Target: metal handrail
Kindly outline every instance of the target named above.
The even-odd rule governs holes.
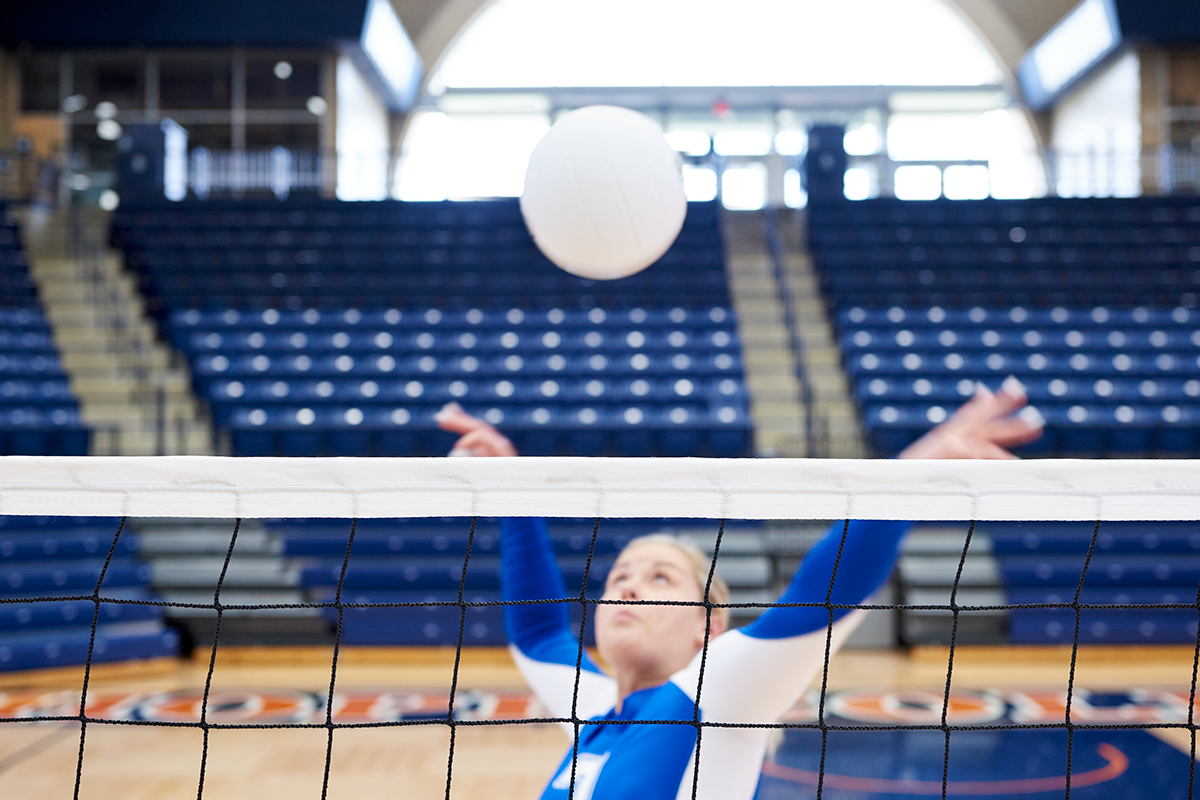
[[[806,458],[827,456],[816,447],[814,404],[815,395],[807,369],[805,344],[795,316],[795,296],[787,270],[786,247],[775,220],[776,209],[764,209],[764,228],[777,294],[783,307],[783,322],[788,333],[789,345],[793,358],[795,374],[799,384],[805,437],[804,454]]]

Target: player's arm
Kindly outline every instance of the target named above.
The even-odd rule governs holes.
[[[580,655],[578,638],[571,629],[568,604],[560,601],[570,598],[554,553],[545,520],[541,518],[505,518],[500,521],[501,572],[502,599],[519,603],[504,606],[505,624],[514,658],[527,681],[555,716],[570,716],[575,690],[575,667]],[[456,404],[450,404],[436,417],[442,428],[462,435],[451,451],[452,456],[517,456],[515,446],[491,425],[467,414]],[[586,718],[607,708],[593,709],[594,705],[610,704],[610,682],[584,653],[576,714]]]
[[[820,604],[800,607],[774,607],[749,625],[716,639],[710,647],[701,699],[712,720],[771,722],[785,712],[823,668],[827,641],[832,654],[866,613],[861,610],[825,607],[826,600],[835,605],[861,605],[887,581],[908,522],[888,521],[835,522],[823,539],[810,551],[779,602],[785,604]],[[974,397],[950,418],[902,452],[898,458],[969,458],[990,459],[1014,457],[1004,448],[1034,440],[1041,432],[1042,420],[1034,409],[1022,410],[1027,400],[1021,383],[1010,378],[995,395],[981,386]],[[681,675],[676,680],[683,689],[693,675]]]

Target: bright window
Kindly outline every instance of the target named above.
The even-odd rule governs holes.
[[[971,30],[943,0],[609,0],[495,0],[462,35],[446,58],[434,83],[450,87],[871,85],[983,85],[1000,80],[995,60]]]
[[[786,206],[793,208],[804,208],[807,204],[807,194],[802,185],[801,176],[798,170],[794,169],[790,169],[785,172],[784,177],[784,201]]]
[[[666,133],[667,142],[676,150],[690,156],[703,157],[711,151],[711,138],[708,133],[701,131],[675,131]]]
[[[952,165],[945,168],[943,176],[945,197],[954,200],[983,199],[989,196],[990,192],[989,170],[987,166],[979,165]]]
[[[451,115],[439,112],[420,112],[413,118],[398,168],[398,197],[404,200],[432,200],[519,196],[523,188],[525,171],[530,154],[550,126],[547,115]]]
[[[734,210],[759,210],[765,205],[766,185],[766,176],[765,167],[759,163],[725,169],[722,175],[722,202],[726,208]]]
[[[770,152],[772,145],[771,135],[766,130],[732,130],[717,132],[713,138],[713,149],[718,155],[729,156],[763,156]]]
[[[717,179],[715,171],[709,168],[684,165],[683,170],[683,179],[685,194],[689,201],[712,201],[717,195]]]
[[[850,200],[864,200],[874,196],[873,177],[872,172],[864,167],[851,167],[844,174],[844,196]]]
[[[774,144],[776,152],[781,155],[790,156],[803,154],[807,148],[807,130],[783,130],[776,134]]]
[[[896,168],[894,175],[894,189],[896,197],[903,200],[931,200],[936,199],[942,195],[942,172],[940,168],[934,165],[909,165]]]

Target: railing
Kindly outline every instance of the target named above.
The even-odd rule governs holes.
[[[124,292],[108,273],[103,262],[108,254],[103,238],[104,231],[87,224],[85,207],[79,202],[72,202],[67,209],[68,237],[66,244],[67,253],[79,267],[79,277],[86,290],[88,302],[94,313],[97,326],[109,331],[105,351],[117,357],[134,383],[131,400],[136,406],[153,411],[153,419],[146,422],[141,432],[153,434],[155,455],[166,455],[173,436],[176,453],[187,452],[187,420],[181,416],[169,417],[166,389],[152,365],[155,349],[134,329],[142,319],[142,307]],[[93,453],[108,455],[125,455],[127,442],[122,434],[130,430],[129,426],[109,425],[94,429]]]
[[[280,146],[268,150],[212,151],[202,148],[193,148],[187,161],[187,186],[198,199],[206,199],[212,194],[238,196],[248,193],[270,193],[282,201],[295,191],[382,198],[389,194],[397,157],[394,152],[352,153],[333,151],[295,151]]]
[[[847,196],[854,200],[880,196],[907,199],[981,199],[985,197],[1121,197],[1200,193],[1200,153],[1186,147],[1165,146],[1149,151],[1111,150],[1015,152],[991,159],[894,160],[885,153],[848,157]],[[295,150],[283,147],[258,150],[214,151],[199,146],[157,173],[172,175],[171,199],[268,195],[282,200],[297,192],[352,199],[380,199],[394,195],[399,151]],[[711,152],[705,156],[684,158],[688,165],[714,171],[719,195],[723,170],[757,162],[765,165],[764,198],[785,196],[777,184],[789,169],[803,172],[803,156],[720,156]],[[7,174],[0,168],[0,195],[30,197],[33,185],[52,202],[59,180],[55,162],[10,160]]]
[[[894,160],[883,154],[849,157],[849,170],[864,170],[870,178],[870,190],[865,196],[893,196],[905,199],[930,199],[941,196],[951,199],[972,199],[990,196],[1007,197],[1132,197],[1146,195],[1200,194],[1200,153],[1189,147],[1181,148],[1167,145],[1151,150],[1101,150],[1069,151],[1049,150],[1039,153],[1016,153],[990,160]],[[932,181],[923,182],[916,193],[906,187],[903,176],[918,171],[937,174]]]
[[[764,213],[765,233],[776,289],[783,311],[783,322],[789,337],[789,346],[800,391],[804,437],[804,458],[829,457],[827,435],[818,436],[817,421],[814,413],[815,393],[807,369],[806,350],[804,340],[795,316],[796,299],[788,273],[786,247],[777,225],[774,209],[767,209]]]
[[[22,150],[0,150],[0,201],[22,203],[34,203],[48,208],[56,206],[61,171],[56,160],[41,158],[31,152]]]

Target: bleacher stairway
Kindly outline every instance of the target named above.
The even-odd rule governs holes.
[[[150,565],[152,586],[167,602],[211,606],[233,532],[232,520],[148,519],[132,523],[140,538],[142,558]],[[256,520],[242,520],[219,598],[223,605],[297,604],[306,602],[299,589],[299,570],[294,562],[284,557],[282,541]],[[332,634],[316,609],[277,608],[254,610],[232,609],[224,611],[221,626],[221,643],[229,645],[308,645],[332,642]],[[217,623],[214,610],[172,607],[166,613],[167,619],[185,634],[183,649],[210,647]]]
[[[83,420],[93,431],[91,450],[94,455],[203,454],[212,453],[212,434],[206,411],[192,394],[187,368],[167,346],[157,340],[154,323],[145,316],[143,301],[133,280],[122,269],[120,255],[106,248],[110,215],[95,209],[74,209],[52,213],[26,212],[20,218],[30,258],[30,271],[53,329],[54,339],[75,395],[79,398]]]
[[[800,390],[780,300],[772,273],[772,265],[764,233],[764,221],[761,212],[725,212],[721,215],[731,300],[737,313],[747,387],[751,397],[751,412],[755,433],[755,450],[756,454],[795,457],[804,455],[803,409],[800,403]]]
[[[755,449],[758,454],[788,457],[814,456],[846,458],[862,457],[865,451],[858,419],[849,391],[839,352],[810,259],[803,246],[803,218],[791,211],[743,212],[724,211],[722,219],[731,299],[737,312],[747,385],[752,399],[751,411],[755,430]],[[787,277],[793,293],[793,317],[804,345],[802,353],[793,353],[784,313],[784,298],[775,279],[765,231],[764,213],[778,215],[770,221],[779,228],[785,245]],[[814,442],[806,442],[803,400],[796,367],[796,358],[800,357],[811,388]]]

